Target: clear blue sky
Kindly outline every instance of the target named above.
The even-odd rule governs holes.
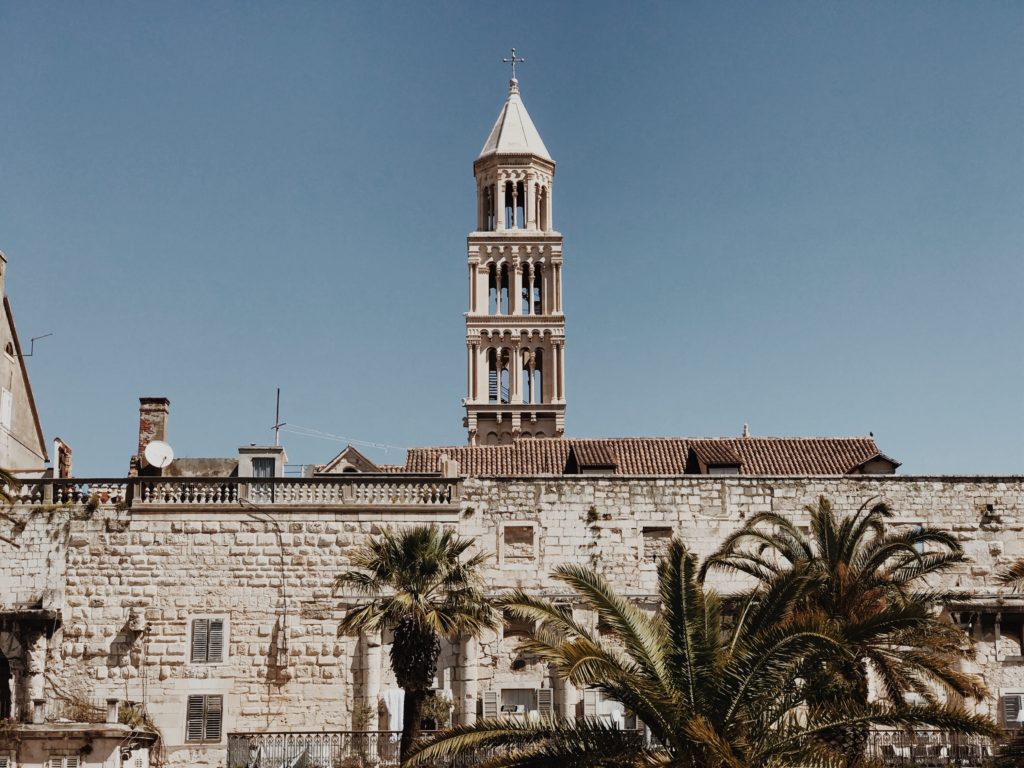
[[[875,435],[882,450],[902,460],[905,473],[1012,473],[1024,463],[1024,2],[436,3],[0,2],[0,247],[9,257],[8,288],[22,339],[53,331],[28,362],[45,430],[73,444],[78,475],[123,475],[136,441],[138,395],[167,395],[172,401],[170,440],[179,456],[232,455],[240,444],[271,441],[275,387],[281,386],[285,421],[356,439],[399,446],[463,443],[460,400],[464,393],[465,236],[474,223],[472,164],[504,100],[509,72],[499,61],[513,44],[528,61],[519,70],[524,101],[557,163],[553,221],[565,235],[568,430],[571,435],[738,435],[746,421],[757,435]],[[341,445],[284,433],[291,462],[324,462]],[[401,451],[365,450],[377,461],[402,461]]]

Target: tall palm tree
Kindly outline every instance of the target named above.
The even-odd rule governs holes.
[[[553,576],[573,590],[576,601],[597,614],[603,632],[599,637],[573,618],[571,611],[542,598],[516,590],[500,603],[511,614],[536,623],[536,629],[521,649],[541,658],[573,685],[593,687],[623,704],[647,725],[655,739],[647,744],[637,734],[613,729],[597,720],[544,719],[524,722],[501,717],[455,728],[413,748],[404,768],[430,765],[475,752],[475,766],[490,768],[592,768],[664,765],[685,768],[771,768],[837,765],[840,755],[817,736],[836,728],[862,724],[898,726],[929,725],[975,733],[993,733],[994,725],[986,718],[968,714],[960,708],[932,704],[898,709],[880,704],[829,708],[810,705],[809,683],[799,677],[806,657],[816,654],[846,655],[841,643],[817,619],[794,619],[793,612],[810,576],[795,571],[775,580],[754,598],[749,598],[725,621],[721,599],[699,579],[697,558],[675,539],[658,567],[660,610],[653,614],[615,592],[601,576],[581,565],[563,565]]]
[[[353,553],[350,564],[358,570],[350,570],[337,577],[334,590],[348,589],[370,599],[348,611],[339,627],[339,634],[356,634],[362,631],[390,630],[394,636],[389,657],[399,686],[405,690],[401,747],[403,755],[420,733],[423,703],[435,674],[441,638],[452,640],[461,636],[478,636],[482,630],[497,625],[497,614],[482,594],[480,570],[488,555],[481,553],[462,559],[473,542],[459,537],[451,530],[432,524],[385,531]]]
[[[860,706],[868,703],[870,671],[876,674],[884,696],[899,707],[912,692],[935,704],[939,690],[955,702],[965,697],[981,700],[987,694],[981,680],[960,670],[960,661],[972,655],[969,639],[953,624],[939,616],[940,604],[954,594],[929,588],[926,578],[947,571],[964,560],[963,549],[953,535],[933,527],[919,526],[896,532],[885,529],[892,512],[882,503],[865,502],[855,514],[839,517],[827,499],[821,496],[816,505],[805,507],[810,516],[810,533],[805,533],[786,517],[772,512],[756,515],[744,527],[727,538],[718,551],[705,562],[704,571],[719,568],[747,574],[758,581],[752,593],[769,589],[777,579],[803,574],[804,591],[796,605],[798,617],[823,622],[849,652],[845,655],[811,662],[804,674],[814,681],[812,703],[824,706],[847,697]],[[846,738],[852,766],[860,760],[866,744],[866,729],[835,734],[833,738]]]

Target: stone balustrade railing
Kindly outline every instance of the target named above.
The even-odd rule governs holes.
[[[315,478],[247,478],[149,477],[109,479],[26,480],[18,489],[4,488],[13,503],[25,506],[82,504],[96,506],[102,505],[172,507],[195,505],[243,508],[250,506],[424,506],[428,507],[458,505],[461,484],[457,479],[428,476],[381,477],[346,476]]]

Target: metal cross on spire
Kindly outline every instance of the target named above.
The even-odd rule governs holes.
[[[525,63],[525,58],[517,58],[514,46],[511,50],[511,58],[503,58],[502,63],[511,64],[512,70],[512,80],[516,79],[515,69],[516,63]]]

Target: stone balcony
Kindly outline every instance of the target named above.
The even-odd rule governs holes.
[[[78,504],[121,507],[145,510],[200,506],[204,507],[243,508],[249,505],[283,507],[458,508],[461,492],[461,481],[437,476],[381,475],[375,476],[353,475],[306,478],[154,477],[107,479],[70,479],[27,481],[16,491],[7,489],[17,505],[30,506]]]

